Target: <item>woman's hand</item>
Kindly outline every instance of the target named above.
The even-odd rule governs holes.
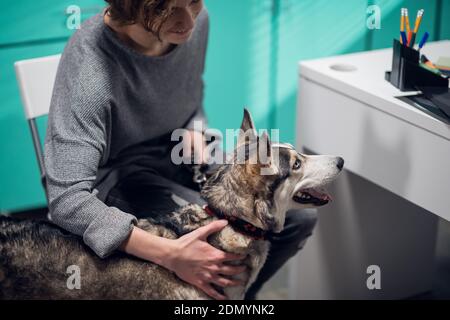
[[[226,299],[226,297],[215,290],[211,283],[213,283],[221,287],[225,287],[243,285],[242,281],[236,280],[232,280],[226,277],[239,274],[246,270],[246,266],[234,266],[222,264],[226,261],[240,260],[246,257],[224,252],[210,245],[207,241],[208,236],[223,229],[227,224],[227,220],[218,220],[191,232],[176,240],[175,248],[164,263],[166,267],[176,273],[179,278],[199,288],[212,298],[220,300]]]
[[[198,131],[188,130],[183,136],[183,156],[188,159],[192,159],[192,154],[194,154],[194,164],[199,164],[206,163],[208,159],[208,155],[206,153],[206,144],[203,133]]]
[[[160,265],[176,273],[179,278],[199,288],[214,299],[227,299],[211,286],[211,282],[221,287],[243,285],[240,281],[232,280],[225,277],[240,274],[246,270],[246,266],[238,266],[224,265],[223,262],[227,261],[243,259],[245,257],[237,255],[223,252],[210,245],[207,241],[208,236],[223,229],[227,224],[227,220],[218,220],[193,231],[175,240],[161,237],[152,234],[137,227],[133,227],[132,231],[126,241],[121,245],[121,249],[127,253],[143,259]]]

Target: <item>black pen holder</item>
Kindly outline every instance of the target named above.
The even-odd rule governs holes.
[[[396,39],[394,39],[393,46],[393,52],[392,71],[387,71],[385,75],[385,79],[402,91],[417,91],[419,87],[444,87],[448,88],[449,84],[449,80],[420,66],[419,59],[420,61],[420,52],[410,47],[403,45]]]

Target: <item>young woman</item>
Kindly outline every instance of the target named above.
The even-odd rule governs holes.
[[[161,265],[175,272],[181,279],[198,287],[215,299],[225,299],[211,284],[224,287],[238,284],[227,277],[245,271],[243,266],[228,266],[222,262],[243,258],[217,250],[206,242],[207,236],[222,229],[227,221],[216,221],[176,240],[167,239],[150,234],[136,227],[136,217],[158,215],[174,210],[185,202],[203,203],[185,167],[174,165],[170,158],[172,131],[178,128],[190,129],[183,142],[190,146],[197,143],[203,144],[203,132],[194,130],[193,121],[206,122],[203,110],[203,75],[209,26],[207,13],[202,0],[107,0],[108,6],[104,13],[90,18],[70,40],[63,53],[56,78],[50,111],[45,146],[45,165],[50,214],[53,222],[71,232],[81,236],[86,244],[100,257],[106,257],[118,249],[135,256]],[[253,298],[260,287],[290,257],[298,251],[302,242],[310,235],[315,223],[315,215],[312,211],[287,215],[285,230],[272,240],[272,250],[265,266],[248,294],[248,298]]]

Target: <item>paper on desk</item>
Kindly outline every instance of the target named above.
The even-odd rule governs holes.
[[[436,65],[439,69],[450,70],[450,57],[440,57],[436,63]]]

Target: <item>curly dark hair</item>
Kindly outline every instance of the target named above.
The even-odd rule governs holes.
[[[107,11],[113,20],[114,20],[121,24],[128,24],[141,23],[145,29],[153,33],[159,37],[160,31],[162,26],[171,13],[171,9],[170,4],[175,0],[105,0],[108,4]]]

